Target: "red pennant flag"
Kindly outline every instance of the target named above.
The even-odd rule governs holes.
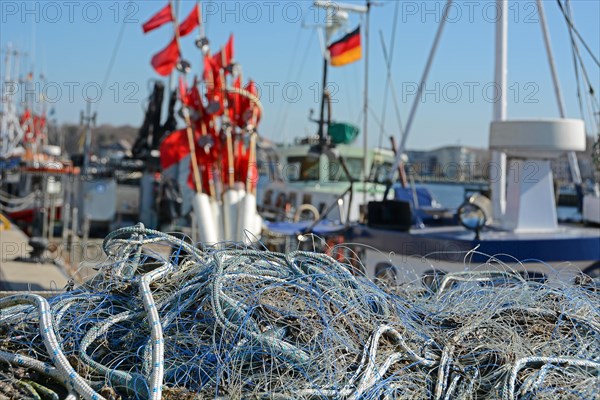
[[[190,105],[189,102],[188,90],[187,83],[184,79],[182,75],[179,78],[179,96],[182,103],[188,106]]]
[[[228,93],[227,96],[230,116],[230,121],[231,121],[237,124],[239,123],[242,103],[241,102],[241,96],[237,93]],[[241,77],[237,76],[233,84],[233,89],[241,89]]]
[[[208,91],[214,91],[217,84],[218,86],[219,70],[218,66],[214,61],[214,59],[206,55],[204,57],[204,65],[203,80],[205,81]]]
[[[179,26],[179,33],[180,37],[185,36],[192,32],[196,27],[200,25],[200,13],[199,8],[197,3],[193,9],[188,16]]]
[[[206,96],[209,103],[207,107],[207,112],[211,114],[221,115],[223,111],[223,96],[222,92],[223,84],[219,70],[219,68],[214,59],[208,56],[204,56],[204,69],[203,78],[206,84]]]
[[[151,31],[169,22],[174,22],[171,6],[170,2],[167,6],[166,6],[147,21],[147,22],[143,24],[142,28],[144,33]]]
[[[176,39],[174,38],[168,46],[152,57],[151,64],[158,74],[165,76],[169,75],[175,67],[179,59],[180,55],[178,44]]]
[[[231,34],[225,46],[218,53],[214,54],[213,59],[217,65],[221,68],[225,68],[230,65],[234,57],[234,38],[233,34]]]
[[[160,150],[160,161],[162,169],[165,170],[171,166],[179,162],[189,154],[190,152],[186,129],[182,129],[172,133],[164,139],[159,148]]]
[[[256,104],[248,99],[244,98],[245,104],[242,105],[243,110],[244,110],[242,115],[243,121],[247,124],[252,124],[256,126],[260,120],[261,116],[260,111]],[[244,89],[258,98],[258,91],[255,84],[254,80],[249,80]]]

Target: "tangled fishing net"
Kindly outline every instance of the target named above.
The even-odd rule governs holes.
[[[30,293],[0,299],[0,398],[86,399],[327,398],[354,399],[599,399],[600,391],[600,296],[593,285],[554,285],[528,280],[513,272],[466,272],[436,277],[426,285],[411,285],[386,291],[365,278],[351,274],[346,266],[325,255],[300,251],[283,254],[245,249],[199,249],[182,239],[138,226],[114,231],[102,244],[109,258],[99,269],[97,276],[76,289],[47,299]]]

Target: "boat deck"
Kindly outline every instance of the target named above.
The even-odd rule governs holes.
[[[372,228],[360,225],[352,230],[352,240],[374,247],[383,251],[406,255],[425,256],[429,258],[450,261],[462,261],[466,253],[475,250],[472,254],[472,261],[481,262],[487,261],[493,256],[502,261],[521,261],[536,260],[544,262],[581,261],[600,261],[600,229],[594,228],[561,225],[559,230],[551,232],[515,232],[496,230],[483,230],[479,241],[475,238],[475,233],[459,226],[437,227],[410,230],[406,232]]]

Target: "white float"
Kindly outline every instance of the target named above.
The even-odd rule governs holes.
[[[217,223],[215,219],[215,215],[208,195],[203,193],[195,193],[192,203],[193,203],[194,212],[197,217],[198,236],[198,240],[203,243],[209,245],[219,242]]]

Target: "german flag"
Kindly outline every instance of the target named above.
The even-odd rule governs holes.
[[[359,60],[362,56],[361,43],[360,26],[353,31],[347,34],[340,39],[334,42],[328,47],[330,54],[330,64],[333,66],[342,66]]]

